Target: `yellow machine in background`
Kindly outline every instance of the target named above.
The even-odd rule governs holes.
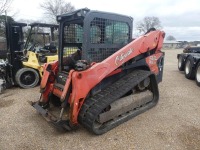
[[[26,41],[24,48],[24,55],[22,60],[22,64],[21,68],[17,71],[15,77],[15,81],[20,87],[25,88],[31,88],[36,86],[39,82],[42,76],[43,72],[43,65],[46,63],[52,62],[56,60],[58,60],[56,41],[55,35],[58,33],[58,25],[41,23],[33,23],[29,25],[31,28]]]
[[[24,66],[24,67],[28,67],[38,70],[38,71],[40,75],[40,77],[42,77],[43,69],[43,63],[39,62],[39,60],[36,53],[29,51],[28,54],[28,61],[24,61],[22,62]],[[45,56],[47,61],[45,62],[47,63],[52,62],[56,60],[58,60],[58,55],[54,55],[52,56]]]
[[[54,62],[52,61],[58,60],[57,44],[58,30],[58,25],[52,24],[38,23],[34,23],[27,25],[31,27],[24,45],[24,36],[26,34],[22,31],[28,26],[24,23],[14,22],[6,22],[6,38],[7,42],[6,59],[0,62],[0,90],[11,87],[14,85],[17,85],[23,88],[31,88],[37,86],[43,74],[43,67],[45,63]],[[76,51],[78,49],[74,49],[74,51],[68,52],[63,55],[66,56]]]

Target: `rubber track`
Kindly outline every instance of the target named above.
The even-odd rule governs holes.
[[[124,95],[134,87],[140,82],[152,74],[151,73],[150,71],[140,70],[135,70],[114,83],[92,97],[87,99],[86,99],[79,113],[78,119],[79,123],[89,130],[96,134],[102,134],[113,128],[117,126],[122,123],[113,124],[109,127],[108,128],[98,129],[94,128],[94,124],[95,120],[97,120],[99,114],[109,105],[113,102],[118,99]]]

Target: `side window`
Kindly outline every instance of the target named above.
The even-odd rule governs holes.
[[[88,33],[90,37],[89,42],[92,43],[87,45],[87,50],[83,51],[85,52],[84,55],[88,61],[93,62],[99,62],[105,59],[114,53],[127,43],[128,43],[131,36],[130,33],[130,27],[128,22],[118,21],[117,21],[118,18],[115,19],[117,20],[114,20],[104,18],[100,18],[96,17],[90,23],[90,27]]]
[[[110,43],[119,44],[124,44],[128,43],[129,35],[129,28],[127,24],[122,22],[111,22],[113,23],[108,23],[108,25],[106,27],[106,42],[112,44]]]
[[[118,22],[120,23],[116,23],[114,26],[113,41],[113,43],[121,43],[125,44],[128,43],[129,36],[129,32],[128,25],[126,23]]]
[[[90,39],[91,43],[100,43],[101,39],[101,30],[98,26],[92,25],[90,29]]]
[[[129,42],[129,38],[130,34],[129,35],[130,30],[128,25],[127,23],[113,20],[106,19],[100,18],[94,18],[90,25],[90,42],[93,43],[117,44],[125,44]]]

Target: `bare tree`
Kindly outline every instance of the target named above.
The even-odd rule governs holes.
[[[162,28],[161,23],[158,17],[154,17],[154,16],[152,17],[146,17],[141,21],[137,23],[136,27],[140,34],[142,34],[146,33],[149,29],[153,28],[160,29]]]
[[[65,2],[65,0],[46,0],[44,3],[40,4],[41,8],[45,11],[46,17],[47,15],[50,19],[50,21],[55,23],[56,21],[56,16],[59,15],[69,12],[74,11],[75,9],[75,7],[70,4],[72,3],[68,2]]]
[[[174,36],[170,35],[166,38],[166,40],[171,41],[175,41],[176,39]]]
[[[0,0],[0,15],[2,15],[6,10],[7,12],[7,10],[10,6],[12,2],[12,0]]]
[[[6,37],[6,29],[5,24],[6,18],[8,22],[12,22],[15,20],[10,16],[0,15],[0,37]]]

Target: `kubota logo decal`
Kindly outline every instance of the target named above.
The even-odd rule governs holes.
[[[155,64],[157,63],[157,57],[155,56],[150,56],[149,60],[149,64],[152,64],[150,65]]]
[[[124,59],[128,57],[133,51],[132,47],[131,49],[129,49],[126,53],[122,53],[122,54],[117,56],[115,59],[115,63],[118,67],[118,65],[124,63]]]

